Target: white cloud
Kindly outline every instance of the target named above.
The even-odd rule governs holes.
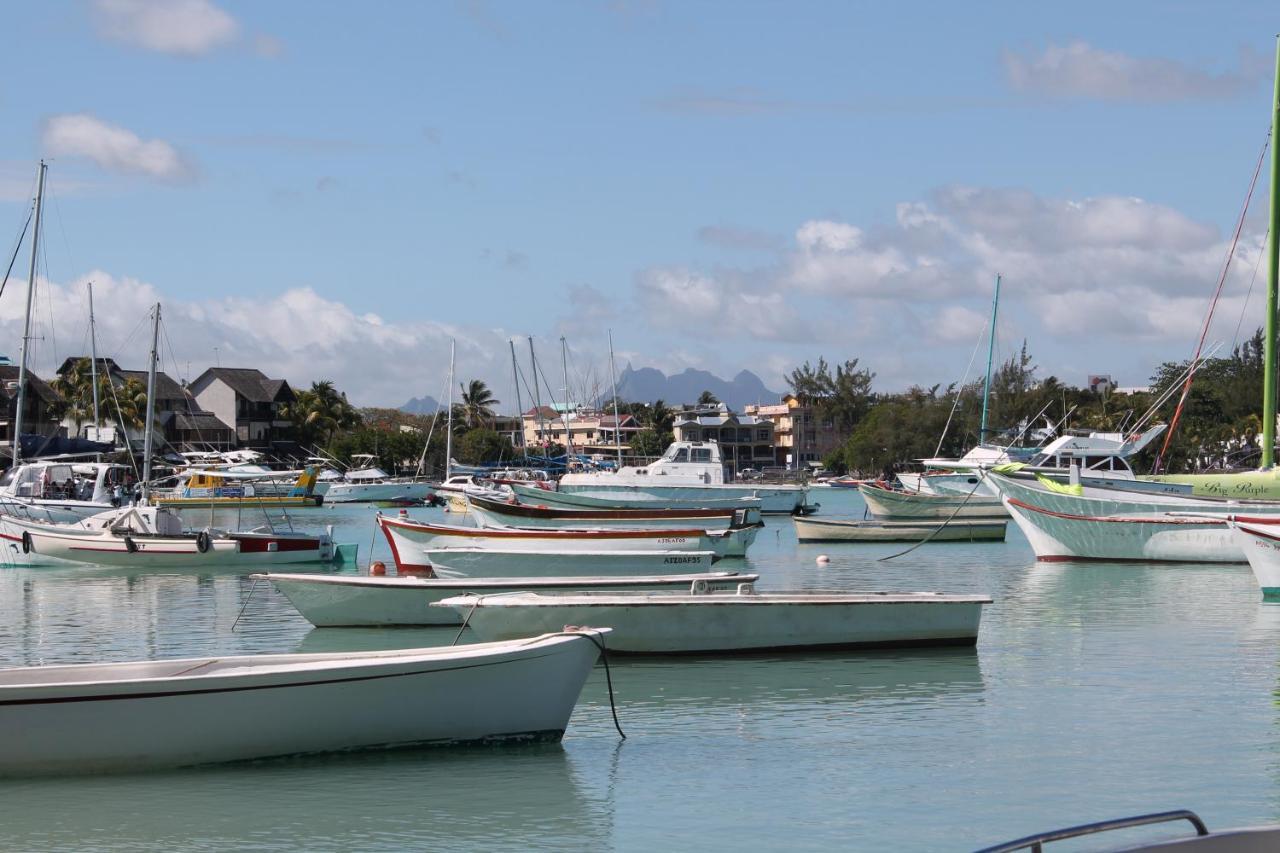
[[[1028,55],[1007,51],[1002,57],[1007,81],[1016,90],[1055,97],[1088,98],[1111,101],[1172,101],[1229,97],[1249,90],[1266,76],[1266,65],[1250,52],[1242,52],[1239,71],[1213,72],[1172,59],[1136,57],[1095,47],[1083,41],[1074,41],[1064,45],[1050,44],[1040,53]]]
[[[126,128],[111,124],[88,114],[81,113],[54,116],[46,121],[43,133],[43,145],[49,153],[56,156],[78,156],[88,158],[106,171],[127,174],[135,174],[170,182],[182,181],[194,177],[195,169],[173,145],[160,139],[145,140]]]
[[[636,277],[635,294],[640,308],[656,328],[687,330],[706,338],[745,337],[775,341],[799,341],[812,337],[810,326],[780,292],[761,292],[751,289],[744,277],[729,275],[706,275],[678,267],[663,267],[646,270]]]
[[[93,6],[98,32],[105,38],[163,53],[188,56],[199,56],[234,43],[239,34],[240,26],[232,16],[209,0],[93,0]],[[256,46],[260,54],[275,55],[279,53],[280,43],[269,37],[260,37]]]

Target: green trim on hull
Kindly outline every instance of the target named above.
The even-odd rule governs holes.
[[[1262,587],[1262,596],[1264,602],[1280,602],[1280,587]]]
[[[1211,474],[1189,474],[1151,475],[1138,477],[1144,481],[1191,485],[1193,495],[1240,499],[1280,499],[1280,472],[1273,470]]]

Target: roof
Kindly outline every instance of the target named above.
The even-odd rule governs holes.
[[[62,375],[69,371],[76,362],[83,361],[89,362],[92,356],[86,355],[67,357],[56,372],[60,375]],[[109,373],[119,370],[118,364],[112,359],[107,357],[99,356],[97,359],[98,368],[99,372]]]
[[[190,413],[174,412],[175,429],[182,431],[196,431],[209,433],[218,432],[233,432],[232,428],[224,423],[213,414],[208,412],[196,412]]]
[[[28,369],[26,376],[28,390],[47,402],[53,403],[60,402],[62,398],[49,384]],[[0,364],[0,383],[17,382],[20,372],[20,365]]]
[[[203,385],[206,379],[219,379],[234,390],[237,395],[251,402],[262,403],[275,402],[279,399],[292,400],[294,396],[286,381],[270,379],[258,369],[252,369],[215,367],[207,369],[192,385]]]
[[[183,400],[187,397],[187,393],[183,386],[164,373],[159,371],[156,375],[156,400]],[[134,379],[138,381],[145,387],[148,380],[148,372],[143,370],[125,370],[117,369],[114,374],[124,379]]]
[[[540,416],[545,419],[550,420],[561,420],[561,414],[552,408],[544,405],[540,409],[536,407],[530,409],[522,415],[525,418],[536,418]]]

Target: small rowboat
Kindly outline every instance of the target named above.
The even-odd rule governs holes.
[[[0,728],[18,735],[0,739],[0,776],[134,771],[313,753],[500,740],[558,740],[563,733],[586,678],[598,656],[601,631],[559,631],[510,642],[374,652],[262,655],[0,669]]]
[[[963,518],[1007,518],[1009,514],[998,497],[976,494],[968,495],[911,493],[894,490],[871,484],[864,484],[859,487],[859,491],[872,515],[881,520],[907,520]]]
[[[555,550],[514,547],[507,548],[482,546],[429,548],[421,551],[435,575],[443,577],[530,577],[559,575],[620,575],[703,572],[708,571],[720,558],[712,551],[660,550],[612,550],[563,552]]]
[[[847,541],[874,542],[931,541],[1001,541],[1005,539],[1007,522],[1000,520],[981,520],[957,519],[952,521],[923,519],[916,521],[874,521],[797,518],[795,522],[798,540],[802,542]]]
[[[733,572],[712,572],[701,574],[603,577],[453,578],[387,577],[272,573],[253,576],[269,580],[295,606],[302,616],[317,627],[458,625],[463,620],[452,609],[428,607],[431,603],[467,592],[487,594],[520,591],[558,592],[679,591],[688,590],[692,581],[705,580],[711,588],[735,587],[738,583],[756,581],[759,575]]]
[[[416,521],[405,516],[395,517],[380,515],[376,518],[388,541],[395,563],[400,570],[429,568],[424,551],[443,548],[474,548],[494,550],[533,550],[549,553],[620,551],[712,551],[718,556],[742,556],[758,531],[755,527],[716,531],[693,529],[595,529],[588,528],[542,529],[481,528],[432,524]]]
[[[548,595],[524,592],[498,595],[466,595],[448,598],[432,606],[454,608],[478,637],[489,639],[519,636],[548,625],[607,625],[614,629],[609,641],[609,651],[645,654],[739,652],[935,645],[974,645],[977,637],[982,607],[993,599],[978,595],[944,595],[936,593],[852,593],[829,591],[756,592],[751,584],[740,584],[736,593],[717,593],[695,582],[688,593],[576,594]]]
[[[615,527],[634,529],[665,528],[717,530],[758,526],[760,522],[760,509],[661,509],[657,508],[627,509],[575,509],[493,500],[472,494],[467,496],[471,511],[481,527],[549,528],[558,529],[575,526],[596,528]]]

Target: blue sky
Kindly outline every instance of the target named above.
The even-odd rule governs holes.
[[[692,366],[727,374],[749,367],[780,390],[785,369],[806,359],[861,358],[885,390],[959,379],[984,323],[994,271],[1006,274],[1000,341],[1006,355],[1025,337],[1043,372],[1081,383],[1088,372],[1111,372],[1122,385],[1144,383],[1156,361],[1190,353],[1267,127],[1276,16],[1264,3],[1211,4],[946,4],[578,2],[328,3],[105,0],[8,8],[0,103],[0,243],[11,247],[25,215],[38,157],[51,159],[38,363],[77,353],[84,338],[83,281],[97,281],[104,348],[131,362],[142,358],[136,318],[152,298],[165,302],[169,370],[186,375],[213,363],[257,367],[299,383],[333,377],[358,403],[391,404],[443,389],[449,336],[459,338],[459,372],[509,390],[506,339],[533,334],[550,362],[565,333],[581,370],[604,372],[605,328],[612,327],[621,359],[670,371]],[[1226,342],[1260,322],[1259,289],[1244,303],[1265,224],[1260,189],[1213,332]],[[0,300],[6,349],[16,354],[22,290],[12,283]]]

